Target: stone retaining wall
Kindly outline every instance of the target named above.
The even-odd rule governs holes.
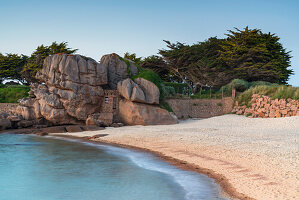
[[[168,102],[176,116],[181,119],[192,118],[205,118],[222,115],[224,114],[232,111],[234,102],[232,98],[230,97],[225,97],[227,98],[219,99],[169,99],[165,102]]]
[[[258,117],[265,118],[275,118],[284,117],[295,116],[299,116],[299,100],[287,99],[271,99],[270,97],[262,95],[254,94],[252,96],[251,103],[251,107],[247,108],[246,105],[239,106],[237,100],[235,106],[232,112],[240,115],[244,115],[248,117],[254,118]]]

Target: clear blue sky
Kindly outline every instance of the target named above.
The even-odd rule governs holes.
[[[114,52],[121,55],[125,52],[131,52],[143,57],[155,54],[165,46],[162,40],[178,41],[189,44],[204,40],[212,36],[223,38],[226,32],[234,27],[243,28],[247,26],[260,29],[264,32],[276,33],[281,39],[280,41],[287,50],[292,51],[292,67],[295,71],[295,76],[291,77],[289,84],[299,86],[299,0],[293,0],[166,0],[50,0],[46,1],[38,0],[0,0],[0,53],[16,53],[30,55],[37,46],[43,44],[48,45],[54,41],[67,41],[70,47],[79,49],[78,53],[99,60],[102,55]]]

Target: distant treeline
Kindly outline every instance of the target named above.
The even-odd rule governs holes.
[[[249,82],[260,81],[265,81],[280,84],[286,84],[293,71],[290,67],[290,52],[285,49],[279,41],[279,37],[271,33],[264,33],[258,29],[250,29],[247,27],[242,30],[236,28],[233,30],[229,30],[224,39],[219,39],[215,37],[208,38],[207,40],[190,45],[179,42],[173,43],[165,40],[166,45],[166,49],[158,50],[158,55],[154,55],[143,58],[137,57],[135,53],[126,53],[123,57],[133,61],[144,69],[149,69],[159,75],[163,82],[182,83],[186,84],[190,91],[194,94],[199,91],[199,88],[206,87],[220,88],[229,83],[234,79],[242,79]],[[0,82],[7,79],[15,79],[25,84],[29,84],[38,80],[34,78],[37,71],[42,68],[43,62],[46,57],[53,54],[62,53],[70,54],[74,53],[78,50],[69,48],[67,42],[58,43],[54,42],[49,46],[41,45],[29,56],[13,54],[8,54],[4,55],[0,53]]]

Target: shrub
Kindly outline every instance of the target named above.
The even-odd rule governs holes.
[[[175,92],[175,93],[180,94],[187,94],[189,92],[189,88],[188,88],[187,84],[183,83],[178,83],[168,82],[164,82],[165,86],[169,86],[174,88]]]
[[[233,80],[228,84],[224,86],[222,86],[223,91],[227,93],[231,93],[232,89],[232,85],[236,90],[238,92],[242,92],[248,89],[249,87],[249,83],[247,81],[240,79],[235,79]]]

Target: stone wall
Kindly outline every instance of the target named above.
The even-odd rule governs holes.
[[[104,101],[101,106],[101,113],[112,113],[113,118],[113,122],[119,122],[119,114],[118,116],[119,110],[119,94],[117,90],[104,90]]]
[[[244,115],[251,118],[261,117],[262,118],[275,118],[284,117],[295,116],[299,116],[299,100],[287,99],[271,99],[270,97],[262,95],[254,94],[252,96],[251,103],[251,107],[248,108],[246,105],[238,105],[238,104],[237,100],[235,106],[232,112],[240,115]]]
[[[224,114],[232,111],[234,102],[232,98],[230,97],[225,97],[227,98],[219,99],[168,99],[167,101],[173,110],[173,111],[177,117],[182,119],[182,118],[186,119],[187,118],[205,118],[222,115]]]

